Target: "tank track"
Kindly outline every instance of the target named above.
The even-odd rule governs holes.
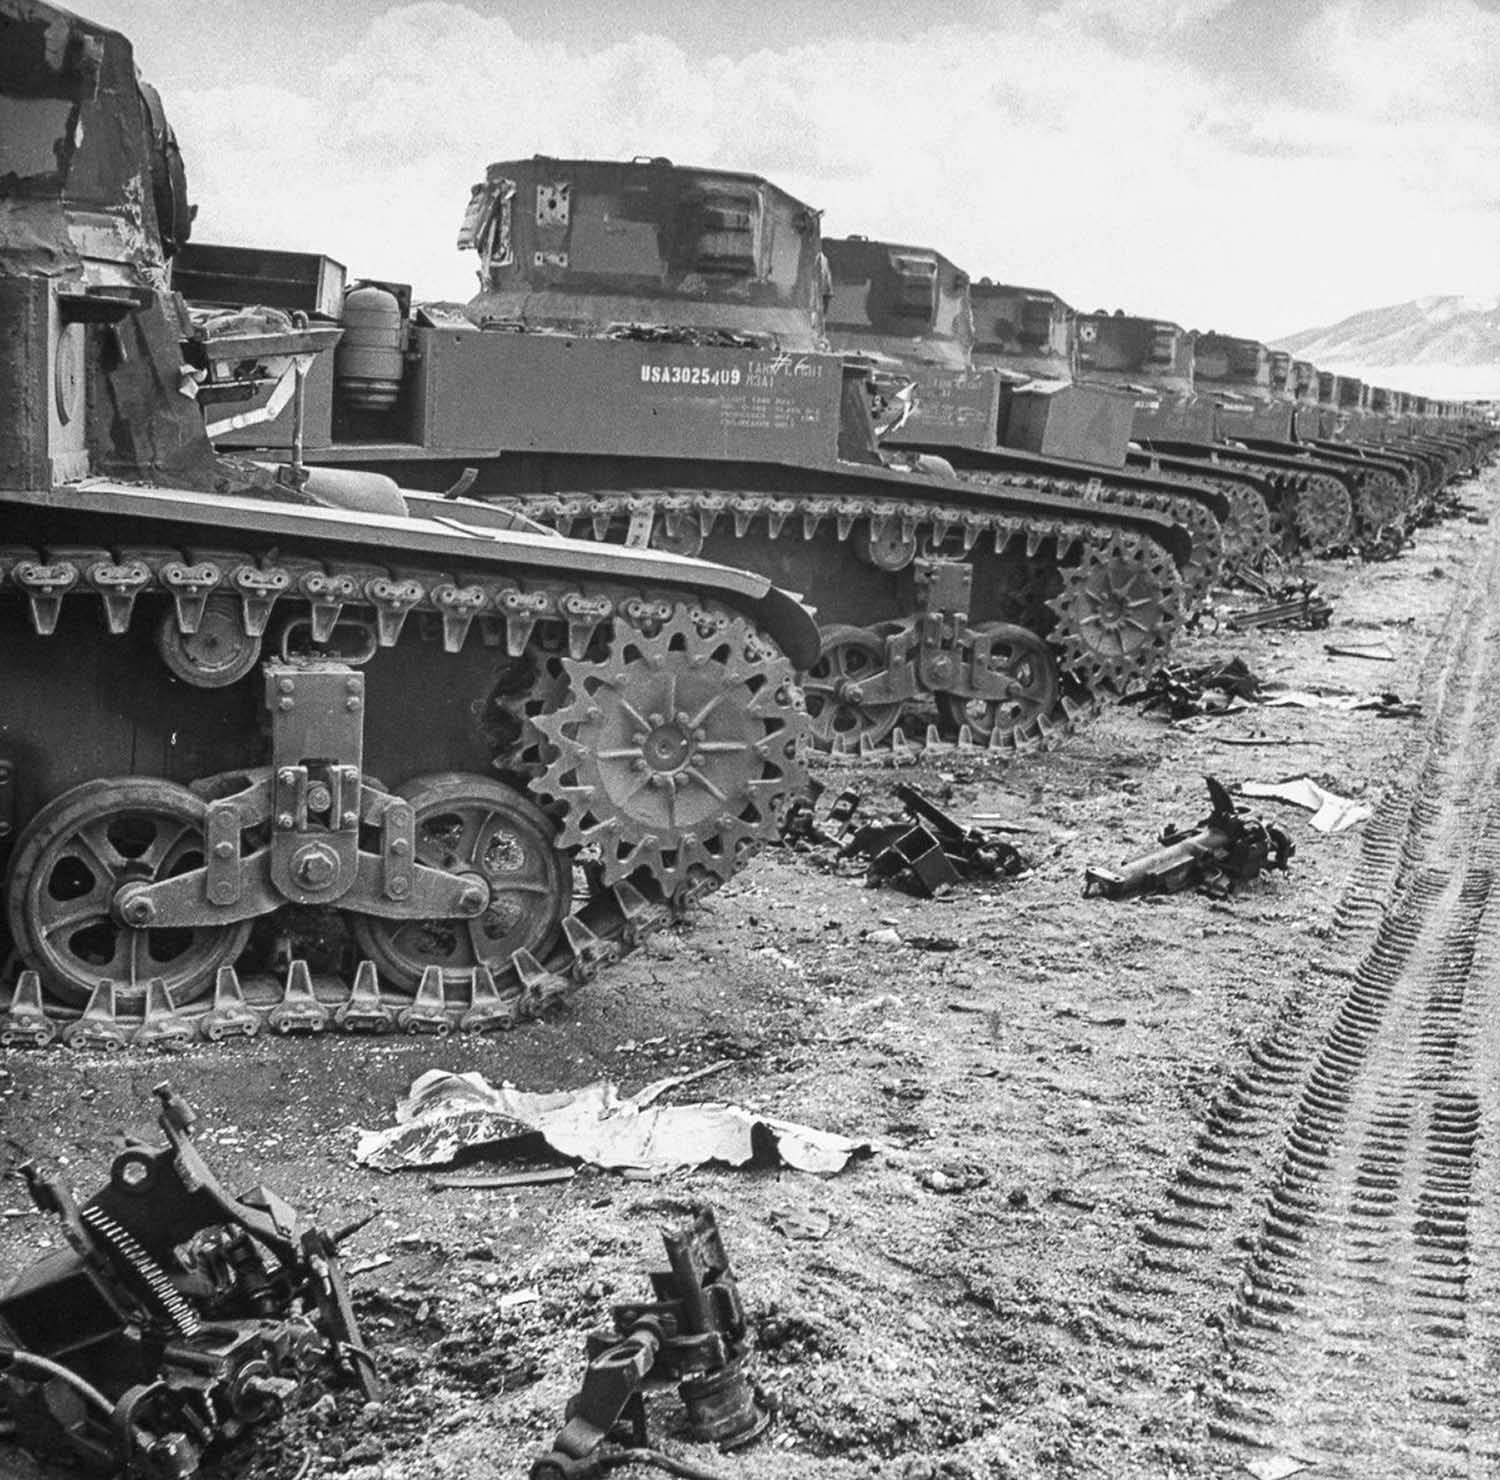
[[[1101,686],[1122,689],[1144,680],[1160,664],[1185,616],[1181,579],[1166,553],[1147,539],[1115,532],[1103,540],[1077,496],[1078,484],[1064,479],[1009,477],[1006,485],[1067,497],[1081,505],[1078,518],[1025,516],[925,501],[895,501],[888,494],[859,498],[799,494],[786,497],[686,488],[665,488],[604,496],[590,492],[487,497],[487,501],[514,509],[572,538],[583,532],[602,542],[619,522],[661,518],[666,540],[662,548],[694,554],[722,518],[732,522],[736,538],[744,538],[761,519],[771,540],[781,537],[788,526],[809,541],[826,522],[833,525],[842,544],[864,530],[877,544],[889,537],[919,544],[934,554],[968,554],[983,538],[998,556],[1014,548],[1033,558],[1044,542],[1052,539],[1062,559],[1087,552],[1123,559],[1162,584],[1162,621],[1130,652],[1114,651],[1091,630],[1091,596],[1064,574],[1064,590],[1033,604],[1048,609],[1055,624],[1047,639],[1057,655],[1061,673],[1087,691]],[[1035,609],[1028,615],[1039,621],[1044,612]]]
[[[1271,515],[1264,494],[1237,478],[1216,477],[1210,464],[1201,464],[1201,470],[1160,465],[1153,454],[1149,467],[1141,468],[1155,478],[1170,482],[1193,483],[1221,493],[1231,501],[1232,514],[1221,526],[1224,566],[1242,565],[1257,566],[1272,548],[1274,538]]]
[[[1347,544],[1354,530],[1354,504],[1348,487],[1340,476],[1330,471],[1297,468],[1291,458],[1273,464],[1267,456],[1236,456],[1234,449],[1217,446],[1204,456],[1206,467],[1219,467],[1250,475],[1265,488],[1270,527],[1269,548],[1276,554],[1323,553]]]
[[[1163,513],[1188,530],[1192,540],[1192,553],[1188,563],[1179,572],[1183,589],[1184,612],[1191,614],[1206,603],[1210,592],[1221,580],[1225,568],[1227,539],[1219,520],[1207,509],[1192,499],[1126,488],[1112,487],[1106,482],[1098,495],[1112,502]]]
[[[105,1052],[261,1034],[489,1032],[509,1028],[547,1012],[732,876],[776,829],[781,809],[803,784],[795,679],[786,657],[732,613],[667,594],[638,591],[621,600],[551,579],[513,581],[455,571],[428,577],[397,566],[207,550],[0,547],[0,599],[24,598],[35,634],[56,634],[64,602],[97,602],[109,634],[127,632],[139,597],[167,597],[179,632],[195,633],[210,597],[220,592],[237,598],[244,632],[264,636],[274,615],[307,615],[314,641],[326,642],[346,612],[372,623],[379,648],[394,647],[413,614],[432,624],[446,653],[458,653],[473,630],[517,660],[538,654],[544,636],[555,650],[535,664],[533,723],[551,739],[548,757],[527,765],[517,734],[496,750],[495,769],[540,792],[557,824],[564,874],[585,877],[588,897],[573,900],[543,958],[518,949],[503,970],[425,967],[414,990],[382,981],[377,962],[357,954],[353,930],[342,954],[352,971],[328,970],[308,952],[240,973],[246,955],[171,993],[159,977],[141,981],[130,994],[119,983],[101,979],[82,1009],[55,1001],[35,969],[20,969],[8,991],[0,986],[0,1047],[68,1046]],[[721,668],[755,680],[745,713],[760,716],[770,699],[791,720],[751,745],[762,774],[748,785],[761,826],[727,815],[683,832],[684,847],[664,850],[637,818],[620,850],[569,857],[608,826],[609,807],[588,806],[564,757],[588,748],[591,708],[572,691],[603,665],[590,656],[601,628],[649,671],[670,648],[687,655],[681,669]],[[204,778],[187,789],[208,797],[220,778]],[[110,780],[85,783],[103,798]]]

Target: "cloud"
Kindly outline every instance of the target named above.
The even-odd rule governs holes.
[[[473,267],[451,246],[471,184],[491,161],[539,153],[627,158],[640,153],[764,174],[824,212],[825,229],[935,245],[975,274],[1051,287],[1081,307],[1116,306],[1265,337],[1419,293],[1492,286],[1500,253],[1500,214],[1494,204],[1500,121],[1479,78],[1500,75],[1500,20],[1466,0],[1423,0],[1392,25],[1388,8],[1342,0],[1288,14],[1279,0],[1063,0],[1050,8],[996,7],[981,24],[883,29],[737,55],[691,55],[669,37],[646,36],[608,45],[533,40],[504,18],[432,0],[387,10],[327,63],[310,56],[291,82],[193,88],[167,97],[188,159],[204,238],[332,252],[358,273],[412,281],[424,297],[467,296]]]

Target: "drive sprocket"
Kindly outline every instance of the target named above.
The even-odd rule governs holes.
[[[1313,473],[1286,491],[1272,513],[1273,536],[1282,552],[1287,554],[1306,553],[1317,555],[1340,547],[1348,542],[1353,531],[1354,509],[1348,489],[1338,478]]]
[[[549,742],[549,762],[533,788],[565,805],[558,846],[595,850],[605,886],[645,869],[669,898],[706,880],[727,880],[743,847],[766,836],[785,804],[802,788],[804,777],[797,753],[808,722],[800,712],[788,720],[787,705],[796,690],[791,666],[779,652],[756,637],[745,621],[681,604],[649,632],[619,626],[603,659],[563,659],[570,683],[566,699],[556,710],[535,716],[533,725]]]
[[[1086,542],[1081,560],[1063,569],[1063,587],[1048,603],[1058,619],[1051,640],[1061,652],[1062,671],[1090,688],[1109,686],[1118,690],[1150,674],[1165,654],[1173,635],[1183,619],[1181,585],[1169,554],[1157,544],[1117,533],[1104,542]]]

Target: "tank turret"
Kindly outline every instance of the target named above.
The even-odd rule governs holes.
[[[467,316],[478,325],[561,328],[578,333],[610,332],[635,327],[750,343],[791,350],[816,349],[824,292],[817,212],[756,175],[676,166],[664,157],[625,163],[536,157],[490,164],[484,182],[474,185],[457,244],[478,254],[480,293],[467,305]]]
[[[4,251],[0,253],[0,318],[10,329],[0,347],[0,398],[8,423],[0,440],[0,484],[48,488],[54,479],[104,472],[182,484],[207,480],[213,459],[200,416],[177,378],[181,321],[168,289],[167,257],[190,231],[191,217],[177,144],[154,93],[139,84],[129,43],[116,33],[78,23],[47,6],[14,5],[0,9],[0,51],[8,84],[0,103],[0,203],[5,215]]]
[[[1196,335],[1194,346],[1194,386],[1199,393],[1227,392],[1261,402],[1271,399],[1271,353],[1263,343],[1246,338],[1209,332]]]
[[[1194,346],[1192,337],[1180,326],[1169,321],[1100,312],[1079,315],[1077,319],[1077,359],[1079,379],[1149,388],[1177,396],[1191,396],[1194,388]]]
[[[975,339],[974,364],[1043,380],[1067,380],[1074,377],[1075,311],[1054,292],[992,282],[984,277],[971,288]]]
[[[968,296],[969,276],[942,254],[927,248],[854,237],[824,240],[823,247],[829,270],[831,289],[827,302],[826,327],[829,341],[836,350],[886,354],[910,364],[961,370],[968,368],[974,336]]]

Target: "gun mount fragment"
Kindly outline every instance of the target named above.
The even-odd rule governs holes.
[[[532,1462],[529,1480],[592,1480],[612,1469],[635,1463],[657,1464],[673,1473],[699,1475],[704,1472],[668,1460],[650,1448],[644,1390],[676,1380],[692,1439],[728,1450],[744,1447],[761,1436],[771,1419],[743,1369],[750,1345],[746,1317],[712,1209],[704,1207],[686,1229],[663,1233],[670,1269],[650,1273],[655,1300],[614,1306],[615,1331],[595,1333],[588,1338],[589,1364],[580,1391],[568,1402],[566,1423],[553,1440],[552,1449]]]
[[[264,1186],[235,1199],[224,1191],[191,1138],[196,1115],[165,1083],[155,1087],[165,1146],[132,1141],[114,1159],[108,1183],[80,1206],[58,1180],[29,1162],[22,1170],[38,1209],[58,1218],[67,1246],[44,1255],[0,1293],[0,1409],[7,1410],[17,1444],[45,1459],[65,1459],[92,1471],[139,1480],[190,1480],[210,1450],[273,1418],[312,1384],[334,1375],[357,1383],[368,1401],[381,1397],[372,1355],[362,1344],[336,1249],[342,1235],[329,1236]]]
[[[1213,810],[1193,828],[1165,827],[1159,837],[1160,848],[1115,869],[1102,867],[1086,868],[1084,894],[1118,899],[1137,894],[1176,892],[1197,886],[1225,896],[1239,884],[1253,879],[1266,869],[1284,870],[1295,850],[1291,837],[1277,826],[1263,822],[1236,805],[1226,789],[1211,776],[1206,779]]]

